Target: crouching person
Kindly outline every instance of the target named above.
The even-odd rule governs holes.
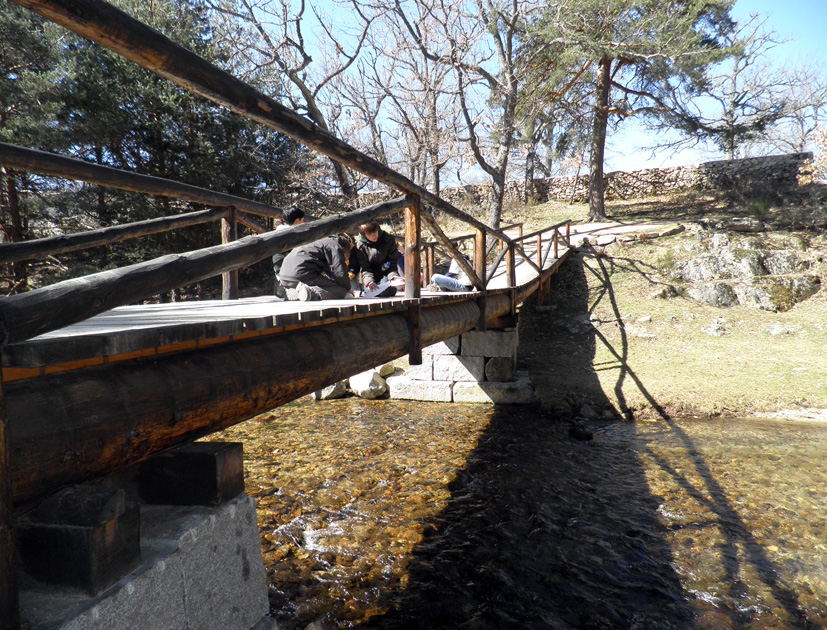
[[[376,291],[383,278],[387,278],[394,286],[390,286],[374,297],[393,297],[397,291],[397,286],[404,285],[404,278],[399,274],[398,265],[399,254],[395,237],[381,229],[378,222],[374,220],[359,226],[359,234],[356,244],[356,253],[360,269],[361,282],[366,291]]]
[[[286,292],[287,299],[303,301],[330,299],[342,299],[349,296],[351,287],[348,271],[348,261],[353,245],[349,236],[345,235],[327,237],[293,249],[284,259],[279,276],[280,281]]]

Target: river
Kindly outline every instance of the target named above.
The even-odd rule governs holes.
[[[383,629],[439,628],[668,629],[768,629],[827,628],[827,468],[827,424],[763,419],[684,419],[629,422],[604,420],[587,426],[594,439],[574,439],[567,424],[547,415],[540,408],[348,399],[318,403],[301,400],[224,431],[222,439],[244,441],[247,492],[256,498],[272,612],[282,629],[361,627]]]

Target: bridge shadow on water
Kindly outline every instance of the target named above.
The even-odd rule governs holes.
[[[651,492],[645,469],[653,466],[713,514],[723,535],[719,553],[729,598],[737,600],[745,588],[738,579],[748,563],[777,602],[787,627],[812,628],[794,593],[779,581],[775,567],[726,495],[693,439],[651,396],[633,368],[606,261],[587,252],[568,262],[553,288],[576,314],[587,316],[599,300],[609,300],[620,324],[620,341],[611,342],[595,328],[571,336],[584,351],[567,354],[564,368],[550,352],[549,331],[559,314],[534,314],[521,322],[521,361],[540,392],[563,368],[578,373],[580,391],[590,392],[590,402],[598,409],[614,406],[602,392],[594,363],[596,344],[605,344],[617,359],[616,411],[630,421],[606,419],[590,422],[593,440],[575,439],[566,420],[539,407],[496,406],[486,432],[451,486],[451,500],[416,550],[409,566],[409,587],[396,595],[391,612],[366,624],[370,628],[503,628],[604,629],[773,628],[779,625],[762,625],[737,606],[719,608],[701,600],[682,586],[669,540],[669,530],[658,511],[664,501]],[[631,409],[626,406],[622,390],[628,378],[656,410],[662,428],[682,451],[683,468],[679,468],[637,438]],[[599,285],[590,302],[587,274],[593,274]]]

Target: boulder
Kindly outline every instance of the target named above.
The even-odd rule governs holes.
[[[327,400],[340,398],[346,395],[347,391],[346,381],[341,381],[313,393],[315,400]]]
[[[374,399],[386,393],[388,389],[385,379],[381,377],[375,369],[372,369],[350,377],[349,382],[351,391],[359,397],[367,399]]]
[[[686,293],[693,299],[699,302],[713,306],[722,307],[726,307],[733,306],[739,303],[737,295],[727,283],[718,281],[698,284],[687,289]]]
[[[393,362],[390,362],[376,368],[378,372],[381,377],[385,378],[394,374],[396,369],[396,368]]]

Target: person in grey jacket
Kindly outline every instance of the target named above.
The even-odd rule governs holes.
[[[279,276],[281,284],[286,290],[287,299],[304,301],[328,299],[342,299],[350,295],[350,279],[348,275],[348,259],[352,250],[352,241],[348,235],[326,237],[294,249],[284,258]]]
[[[277,233],[288,229],[293,226],[299,225],[305,223],[305,212],[296,206],[290,206],[284,210],[283,217],[283,223],[274,228]],[[272,256],[273,265],[275,277],[275,293],[277,297],[286,298],[285,288],[280,285],[279,277],[283,261],[289,252],[281,252]]]
[[[399,280],[401,277],[398,270],[398,250],[395,237],[381,229],[378,222],[374,220],[360,226],[359,233],[356,243],[357,256],[360,269],[360,279],[366,291],[376,290],[379,282],[386,276],[389,280]],[[376,297],[389,297],[397,292],[395,287],[390,287],[384,292]]]

